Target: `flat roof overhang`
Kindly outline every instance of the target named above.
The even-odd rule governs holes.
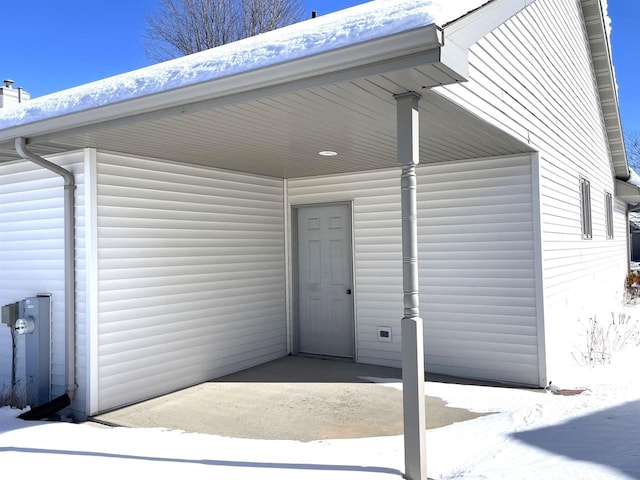
[[[393,95],[413,91],[421,94],[420,153],[422,163],[513,154],[531,151],[530,147],[432,91],[431,87],[464,81],[467,77],[467,51],[450,42],[445,43],[442,30],[435,24],[328,52],[197,84],[7,128],[0,130],[0,162],[19,159],[13,145],[15,137],[25,137],[30,150],[42,156],[84,148],[207,166],[281,178],[293,178],[396,167],[396,102]],[[321,157],[318,152],[328,150],[338,152],[335,157]]]
[[[281,178],[293,178],[397,167],[396,120],[396,105],[393,95],[366,79],[359,82],[349,82],[231,105],[165,117],[109,126],[90,131],[73,133],[30,141],[30,149],[42,155],[88,147],[140,157],[149,157]],[[530,147],[429,90],[423,91],[420,103],[420,154],[422,163],[514,154],[531,151]],[[335,151],[338,155],[331,157],[320,156],[319,151]],[[9,148],[1,153],[14,157]]]

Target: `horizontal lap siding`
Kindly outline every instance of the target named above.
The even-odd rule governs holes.
[[[617,201],[614,210],[614,239],[606,239],[605,208],[605,192],[614,193],[614,180],[595,79],[579,1],[538,0],[470,48],[470,82],[436,89],[442,95],[465,106],[479,116],[530,143],[540,154],[539,172],[545,317],[549,363],[571,361],[576,339],[577,319],[609,310],[608,316],[620,302],[627,263],[624,204]],[[579,184],[580,175],[591,182],[593,240],[583,240],[581,234]]]
[[[18,162],[0,166],[0,304],[12,303],[39,293],[52,293],[52,396],[62,395],[65,389],[65,301],[64,266],[64,184],[61,177],[30,162]],[[77,350],[76,354],[78,389],[73,408],[80,417],[84,416],[86,393],[86,312],[84,270],[84,156],[81,152],[47,158],[74,173],[77,186],[75,191],[76,243],[76,300]],[[11,358],[11,339],[8,328],[0,324],[0,389],[10,386]],[[24,386],[24,338],[19,337],[18,381]]]
[[[463,376],[532,384],[538,384],[538,369],[533,247],[531,173],[530,158],[526,156],[424,165],[418,168],[418,219],[421,315],[425,321],[425,342],[426,366],[429,371]],[[289,180],[288,197],[292,204],[317,203],[345,200],[353,200],[355,287],[358,362],[400,367],[400,321],[403,314],[402,289],[402,268],[399,169],[343,176]],[[376,335],[378,326],[390,326],[393,330],[393,342],[379,342]]]
[[[534,259],[531,172],[530,157],[518,157],[432,165],[419,169],[418,205],[419,209],[419,259],[420,265],[421,315],[425,321],[426,368],[430,372],[529,384],[538,384],[538,348]]]
[[[98,153],[98,190],[99,342],[98,365],[99,411],[162,394],[286,355],[283,208],[282,181],[203,168]]]

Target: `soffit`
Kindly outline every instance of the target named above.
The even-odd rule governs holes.
[[[586,29],[591,51],[592,61],[599,94],[602,114],[606,132],[609,142],[609,149],[615,173],[618,178],[625,179],[629,178],[629,172],[619,111],[617,89],[611,57],[609,41],[605,28],[600,0],[582,0],[582,6]]]
[[[450,42],[443,46],[440,30],[434,25],[323,55],[326,66],[319,75],[312,61],[320,61],[320,56],[295,61],[283,66],[275,66],[185,88],[141,98],[5,129],[0,144],[0,161],[18,158],[13,146],[15,136],[26,137],[30,150],[41,155],[86,148],[202,165],[281,178],[295,178],[394,167],[396,163],[396,103],[393,95],[413,91],[421,94],[420,151],[422,163],[514,154],[532,151],[529,147],[430,90],[434,87],[466,80],[467,52]],[[319,157],[318,151],[331,150],[338,152],[337,157]]]
[[[514,154],[530,151],[529,147],[424,87],[435,82],[433,77],[442,74],[430,65],[392,73],[332,84],[220,106],[125,122],[119,122],[76,132],[41,138],[29,147],[36,153],[43,154],[88,147],[134,156],[149,157],[282,178],[292,178],[386,168],[396,166],[396,103],[392,95],[408,91],[419,91],[423,96],[420,102],[420,150],[422,163]],[[338,152],[338,156],[325,158],[317,154],[324,149]],[[5,157],[10,158],[14,153],[5,148]]]

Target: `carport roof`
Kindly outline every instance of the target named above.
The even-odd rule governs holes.
[[[396,106],[393,95],[413,91],[422,93],[421,157],[424,162],[520,153],[531,148],[429,90],[433,87],[467,80],[467,47],[532,1],[478,0],[413,0],[395,1],[379,0],[203,52],[33,100],[19,108],[0,110],[0,162],[19,158],[12,145],[15,137],[25,137],[32,152],[43,155],[89,147],[131,155],[153,157],[284,178],[348,172],[396,166]],[[470,13],[483,21],[465,22],[464,35],[457,29],[458,42],[447,39],[442,27]],[[339,153],[334,157],[317,156],[324,149]]]

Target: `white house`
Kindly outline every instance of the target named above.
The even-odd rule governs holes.
[[[2,306],[42,292],[52,293],[51,395],[74,389],[73,410],[79,419],[292,354],[343,356],[358,362],[399,367],[402,359],[400,322],[403,315],[403,268],[399,153],[419,143],[417,202],[420,316],[424,319],[424,366],[430,372],[544,387],[557,367],[572,360],[578,319],[612,308],[621,300],[628,265],[627,202],[638,198],[638,188],[624,182],[629,176],[623,145],[606,20],[599,0],[376,1],[224,46],[0,110],[0,302]],[[9,329],[0,324],[0,387],[9,385],[11,362]],[[40,157],[72,173],[75,186],[64,189],[62,175],[35,163]],[[73,249],[65,238],[65,206],[70,219]]]

